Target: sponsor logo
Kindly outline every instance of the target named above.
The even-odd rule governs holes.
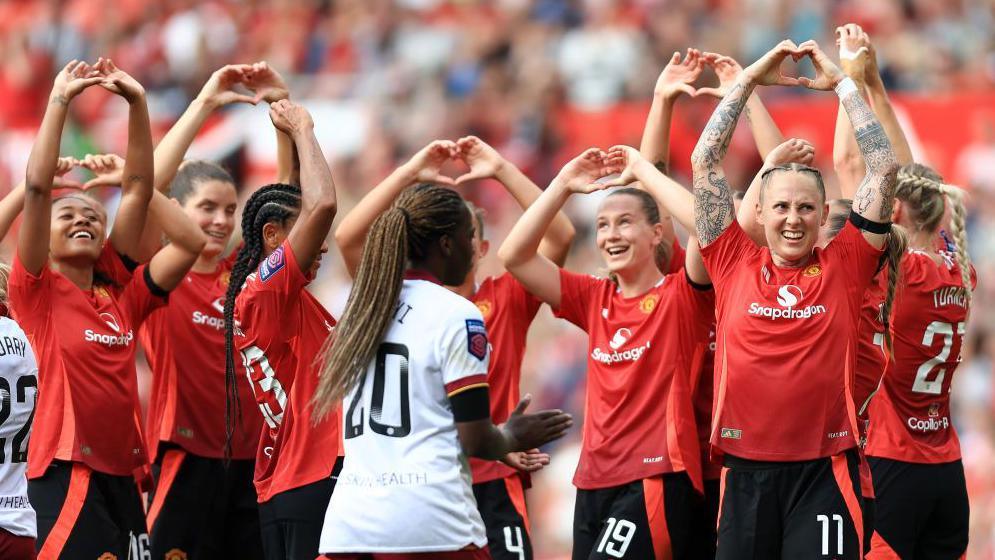
[[[643,462],[644,464],[648,464],[659,463],[663,461],[663,456],[658,456],[656,457],[649,457],[643,458]]]
[[[607,308],[602,308],[602,310],[601,314],[604,319],[608,319],[609,313]]]
[[[655,308],[659,300],[659,295],[652,293],[647,295],[640,301],[639,306],[640,310],[645,314],[650,314]]]
[[[208,326],[220,331],[224,329],[224,319],[206,314],[199,311],[194,311],[192,317],[192,322],[195,324]]]
[[[765,283],[769,283],[770,281],[770,274],[769,269],[765,266],[767,265],[763,265],[761,269],[761,277]]]
[[[224,297],[219,297],[212,302],[212,307],[220,313],[223,314],[224,312]]]
[[[812,265],[803,270],[803,276],[812,278],[820,276],[822,272],[822,269],[820,265]]]
[[[106,313],[106,312],[99,315],[100,319],[104,321],[107,326],[111,328],[114,332],[119,333],[121,332],[121,328],[116,319],[111,313]]]
[[[610,353],[605,352],[599,348],[595,348],[591,354],[591,358],[596,361],[608,365],[629,361],[635,362],[640,359],[646,350],[650,348],[650,340],[643,345],[628,349],[620,352],[616,350]]]
[[[720,433],[720,438],[731,439],[742,439],[742,430],[738,429],[726,428],[721,428]]]
[[[784,285],[779,288],[776,299],[781,308],[761,305],[758,301],[751,303],[748,309],[749,314],[768,318],[772,320],[784,318],[789,319],[807,319],[813,316],[828,312],[824,305],[813,305],[802,307],[795,307],[805,298],[802,291],[799,287],[792,285]]]
[[[476,305],[482,316],[486,319],[488,319],[491,313],[492,309],[492,305],[491,301],[487,300],[481,300],[476,302]]]
[[[92,449],[90,446],[84,445],[82,446],[81,447],[81,453],[85,455],[91,455],[92,453]]]
[[[920,432],[924,433],[935,432],[948,429],[950,425],[949,418],[945,416],[943,417],[932,417],[925,419],[910,417],[907,420],[907,424],[910,430],[914,432]]]
[[[165,553],[164,560],[188,560],[188,556],[186,552],[177,548],[175,548],[170,550]]]
[[[612,339],[609,343],[609,345],[613,350],[617,350],[627,342],[631,338],[632,334],[630,330],[626,328],[619,328],[615,333]]]
[[[286,265],[286,261],[284,247],[280,246],[271,253],[260,265],[258,271],[260,281],[265,282]]]
[[[177,433],[181,436],[190,439],[194,438],[194,432],[191,428],[177,427]]]
[[[838,432],[831,432],[827,434],[827,438],[830,439],[836,439],[841,438],[847,436],[849,432],[847,431],[842,431]]]
[[[114,336],[115,335],[108,335],[96,332],[90,329],[86,329],[84,332],[84,340],[90,342],[95,342],[109,346],[126,346],[130,345],[133,339],[133,331],[130,330],[126,333]]]
[[[468,353],[482,362],[487,356],[488,342],[487,333],[483,321],[475,319],[465,319],[468,344]]]

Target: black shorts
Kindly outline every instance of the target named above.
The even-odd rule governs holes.
[[[643,560],[669,558],[677,560],[700,558],[692,531],[702,516],[703,498],[694,487],[686,473],[680,472],[644,479],[614,487],[591,490],[578,489],[574,515],[573,560],[604,559],[622,559]]]
[[[319,542],[327,508],[339,473],[342,467],[342,457],[338,457],[330,477],[274,495],[270,500],[259,504],[260,526],[265,558],[269,560],[314,560],[318,555]]]
[[[144,510],[136,483],[132,476],[117,476],[96,472],[82,463],[54,461],[40,478],[28,480],[29,499],[37,514],[38,536],[36,543],[40,556],[44,558],[149,558],[149,544]]]
[[[773,558],[836,559],[856,560],[862,557],[862,533],[863,529],[857,454],[852,451],[831,457],[799,462],[771,462],[751,461],[726,455],[726,466],[723,470],[716,559],[724,560],[765,560]]]
[[[191,454],[179,447],[163,446],[152,469],[155,486],[149,495],[148,524],[150,531],[152,558],[187,558],[191,560],[224,557],[251,559],[263,559],[259,525],[259,514],[253,482],[254,460],[232,460],[227,468],[223,459],[207,458]]]
[[[969,503],[963,466],[961,461],[936,464],[920,464],[869,457],[875,489],[875,530],[872,540],[872,549],[867,558],[952,559],[961,558],[966,552],[969,535]]]
[[[705,560],[715,559],[717,535],[716,528],[717,524],[720,492],[720,479],[704,480],[704,505],[698,527],[694,534],[699,553],[696,557]]]
[[[491,557],[496,560],[532,560],[533,554],[529,531],[529,523],[525,505],[523,480],[521,476],[514,474],[507,477],[472,485],[478,508],[486,528]]]

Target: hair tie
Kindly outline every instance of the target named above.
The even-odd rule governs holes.
[[[411,216],[407,209],[400,206],[395,207],[400,211],[405,221],[406,226],[410,227],[411,223]]]

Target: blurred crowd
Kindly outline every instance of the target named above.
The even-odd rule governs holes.
[[[622,106],[641,124],[657,75],[674,52],[690,46],[733,56],[746,65],[783,38],[817,40],[830,52],[836,25],[855,21],[871,34],[888,91],[918,99],[981,99],[981,107],[939,171],[970,191],[970,248],[981,278],[962,364],[954,384],[956,422],[961,436],[972,504],[972,542],[968,558],[995,558],[995,395],[991,380],[995,350],[995,224],[995,210],[995,0],[213,0],[15,0],[0,5],[0,194],[19,180],[57,68],[69,60],[108,56],[145,85],[157,138],[176,120],[212,72],[226,63],[266,61],[287,79],[294,99],[303,100],[315,115],[316,130],[332,165],[343,212],[402,160],[433,139],[477,134],[528,173],[541,187],[553,176],[586,125],[604,127],[603,147],[615,142],[638,143],[638,131],[609,126]],[[586,339],[578,329],[555,320],[544,310],[531,330],[524,388],[534,393],[542,406],[559,406],[582,416]],[[264,109],[240,104],[215,115],[190,154],[221,161],[233,171],[244,192],[271,181],[275,167],[275,140]],[[538,558],[557,558],[569,550],[573,492],[569,484],[581,434],[577,431],[554,449],[554,463],[535,478],[530,503]],[[63,155],[122,151],[126,109],[96,91],[75,102]],[[689,150],[715,102],[698,98],[681,101],[682,124],[674,126],[673,176],[687,184]],[[520,212],[498,184],[487,181],[468,187],[466,195],[488,210],[487,233],[496,247]],[[589,231],[595,200],[583,199],[569,209],[579,234],[567,268],[596,274],[600,262]],[[344,306],[349,281],[339,263],[330,258],[313,290],[336,313]],[[760,165],[748,133],[740,129],[729,160],[738,160],[739,185]],[[768,88],[763,97],[773,109],[813,97],[800,89]],[[930,127],[910,132],[917,157],[930,163]],[[818,160],[828,173],[832,161],[826,144]],[[485,260],[484,273],[501,273],[495,258]]]

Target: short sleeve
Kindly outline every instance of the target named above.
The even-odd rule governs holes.
[[[737,221],[733,220],[731,224],[711,243],[701,248],[702,259],[714,284],[720,284],[735,271],[739,263],[756,259],[762,250],[744,232]]]
[[[110,242],[106,242],[94,267],[96,271],[105,276],[114,284],[118,286],[125,286],[130,282],[134,274],[135,266],[128,266],[135,263],[129,262],[125,262],[125,258],[116,251]]]
[[[285,241],[260,263],[256,271],[257,291],[266,293],[278,298],[282,303],[291,299],[296,300],[299,296],[299,292],[308,284],[308,280],[302,272],[299,266],[289,241]]]
[[[236,301],[236,317],[244,333],[252,340],[252,344],[268,351],[272,344],[285,341],[297,334],[286,326],[297,322],[296,314],[299,310],[300,296],[308,281],[300,269],[289,243],[285,242],[261,262],[256,271],[248,279]]]
[[[682,271],[684,268],[686,260],[686,249],[680,244],[679,240],[675,238],[672,245],[671,257],[670,258],[668,271],[662,271],[666,274],[676,273]]]
[[[588,327],[588,314],[590,307],[603,283],[609,281],[588,275],[572,273],[564,269],[560,269],[560,281],[561,289],[560,306],[553,312],[556,316],[565,319],[586,331]]]
[[[699,337],[707,334],[715,320],[715,291],[710,287],[705,288],[693,284],[684,272],[671,276],[672,280],[677,283],[676,287],[681,295],[681,300],[691,319],[691,323],[695,330],[695,336]]]
[[[825,254],[834,260],[845,264],[850,271],[850,275],[860,287],[868,285],[877,272],[883,249],[876,248],[868,242],[859,229],[852,222],[847,221],[840,233],[829,243],[825,250]]]
[[[146,273],[148,264],[138,267],[121,293],[120,302],[130,317],[133,325],[140,325],[145,319],[150,314],[155,310],[164,307],[168,301],[162,293],[157,294],[158,288],[152,284],[151,276]]]
[[[13,318],[22,324],[29,324],[50,314],[53,301],[52,293],[54,277],[46,262],[38,275],[34,275],[27,271],[17,255],[15,255],[8,281],[8,299]]]
[[[522,319],[530,323],[537,313],[543,302],[530,293],[511,273],[506,273],[496,279],[497,285],[507,298],[512,303]]]
[[[443,327],[439,350],[441,371],[447,395],[451,397],[473,388],[487,386],[486,376],[489,360],[489,343],[486,329],[482,316],[475,306],[467,305],[464,310],[450,314]]]

